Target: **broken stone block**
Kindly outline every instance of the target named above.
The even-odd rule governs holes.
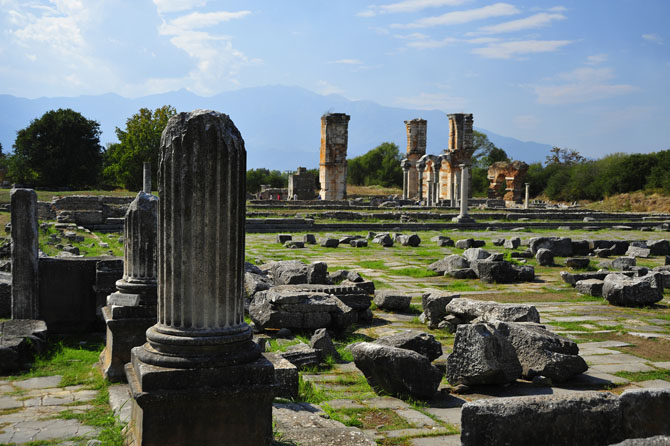
[[[290,234],[278,234],[277,233],[276,238],[277,243],[284,245],[287,241],[291,241],[292,239],[292,235]]]
[[[392,311],[405,312],[409,310],[411,300],[411,296],[406,295],[391,291],[385,291],[377,290],[375,293],[374,302],[377,306],[379,308],[383,310]]]
[[[322,238],[320,242],[320,246],[322,247],[333,248],[337,248],[339,245],[339,240],[334,238]]]
[[[304,242],[298,241],[292,241],[292,240],[284,243],[284,245],[286,248],[293,249],[301,249],[305,247]]]
[[[421,241],[420,237],[416,234],[412,234],[410,235],[403,235],[399,236],[397,241],[403,246],[407,246],[416,247],[420,245]]]
[[[453,351],[447,358],[447,366],[446,377],[451,385],[463,384],[467,385],[488,384],[503,384],[515,381],[523,372],[515,350],[509,341],[490,324],[479,323],[470,325],[459,325],[457,329],[454,342]]]
[[[549,250],[544,248],[539,248],[536,253],[536,258],[538,265],[543,266],[550,266],[554,264],[554,256],[553,252]]]
[[[22,319],[14,319],[0,322],[0,374],[4,374],[13,373],[28,367],[36,354],[44,352],[46,348],[47,328],[46,323],[40,320]]]
[[[494,328],[508,339],[516,351],[518,359],[522,367],[522,378],[530,380],[537,376],[545,376],[556,382],[563,382],[589,369],[586,363],[578,354],[580,350],[575,342],[550,332],[542,325],[530,323],[520,323],[494,322]]]
[[[464,298],[453,298],[447,305],[445,310],[448,314],[452,314],[467,322],[475,320],[488,321],[519,322],[529,322],[540,323],[540,316],[535,306],[524,304],[506,304],[490,301],[480,301]]]
[[[460,294],[430,292],[422,294],[422,304],[425,321],[431,329],[438,328],[438,325],[447,314],[446,309],[447,304],[456,298],[460,298]]]
[[[305,234],[303,237],[303,242],[306,244],[316,244],[317,242],[316,237],[312,234]]]
[[[472,262],[474,260],[481,260],[488,259],[491,255],[491,253],[481,248],[468,248],[463,252],[463,256],[468,262]]]
[[[613,269],[618,270],[625,270],[629,269],[634,266],[636,266],[636,258],[632,256],[627,256],[623,257],[619,257],[611,261],[611,265]]]
[[[596,297],[601,297],[604,281],[596,279],[587,279],[576,282],[575,287],[579,293]]]
[[[653,256],[661,256],[670,254],[670,241],[663,239],[665,240],[653,240],[647,241],[646,245],[650,250],[650,254]]]
[[[384,247],[392,247],[393,245],[393,240],[390,236],[390,235],[385,233],[383,234],[377,234],[373,240],[373,242],[377,243]]]
[[[302,343],[289,346],[286,351],[279,352],[279,355],[291,363],[299,370],[304,370],[304,369],[318,366],[321,361],[321,352],[308,346],[308,345]]]
[[[274,369],[275,379],[279,385],[276,396],[289,399],[297,399],[299,391],[299,373],[297,367],[277,353],[264,353],[263,356],[272,363]]]
[[[307,282],[307,278],[308,266],[302,262],[297,260],[288,260],[272,263],[272,274],[275,285],[302,284]]]
[[[641,279],[632,278],[619,274],[608,274],[605,278],[602,293],[604,298],[611,304],[621,306],[641,306],[650,305],[663,299],[662,287],[660,290],[649,282]]]
[[[331,357],[335,359],[335,360],[339,360],[339,355],[328,332],[325,328],[320,328],[315,331],[310,340],[310,347],[321,352],[321,358]]]
[[[446,271],[443,275],[458,279],[473,279],[477,278],[477,276],[473,269],[469,268],[463,268],[461,269],[457,269],[450,271]]]
[[[570,268],[577,269],[586,269],[590,263],[590,259],[582,257],[568,257],[570,258],[566,258],[566,266]]]
[[[511,239],[505,240],[503,244],[504,248],[511,249],[516,249],[519,247],[521,243],[521,239],[518,237],[512,237]]]
[[[588,255],[590,250],[591,250],[591,246],[588,240],[572,240],[571,245],[572,243],[572,255],[577,256],[584,256]]]
[[[620,401],[615,394],[601,392],[582,392],[568,394],[482,399],[467,403],[462,406],[461,425],[461,442],[463,446],[528,445],[605,445],[620,441],[623,438]]]
[[[428,269],[437,273],[443,275],[447,272],[470,267],[468,261],[463,257],[459,255],[453,254],[445,257],[444,258],[433,263],[428,266]]]
[[[356,248],[367,247],[368,245],[368,241],[365,239],[355,239],[350,242],[350,244],[351,246]]]
[[[467,249],[473,247],[475,243],[475,240],[470,238],[470,239],[461,240],[457,240],[455,243],[455,247],[461,249]]]
[[[328,266],[326,262],[313,262],[308,266],[307,277],[307,283],[312,284],[327,284],[331,283],[329,279],[328,272]]]
[[[566,237],[535,237],[530,239],[529,246],[530,249],[535,255],[540,248],[549,249],[555,256],[564,257],[573,256],[571,239]]]
[[[406,330],[389,336],[382,337],[374,341],[375,343],[414,351],[426,357],[432,362],[443,354],[440,342],[436,341],[433,335],[427,333],[410,330]]]
[[[620,399],[623,415],[622,419],[625,436],[629,438],[640,438],[658,435],[670,435],[670,425],[667,419],[668,410],[670,410],[670,389],[666,388],[650,388],[646,389],[632,389],[624,391],[621,395]]]
[[[626,256],[635,257],[647,258],[651,256],[651,251],[649,248],[645,247],[630,245],[627,251],[626,252]]]
[[[370,385],[376,389],[380,389],[389,394],[400,396],[411,396],[421,399],[431,399],[435,394],[442,377],[440,369],[432,365],[427,357],[414,351],[375,343],[362,342],[353,346],[350,350],[353,356],[356,367],[362,371]]]

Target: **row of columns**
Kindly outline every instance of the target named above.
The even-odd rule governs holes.
[[[438,159],[432,163],[429,178],[427,182],[426,198],[425,203],[428,206],[434,206],[440,204],[440,193],[442,185],[440,179],[440,171],[443,163]],[[458,169],[454,169],[449,177],[449,186],[450,207],[457,207],[461,201],[462,194],[461,191],[463,182],[461,179],[463,176],[462,172],[468,169],[467,164],[460,164]],[[401,163],[401,167],[403,171],[403,200],[412,199],[409,195],[409,177],[412,166],[409,160],[403,159]],[[421,161],[416,166],[419,178],[418,187],[418,195],[419,201],[423,201],[424,193],[424,183],[423,179],[426,166],[425,162]]]

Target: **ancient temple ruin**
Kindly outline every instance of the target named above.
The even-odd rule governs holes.
[[[321,116],[321,137],[320,160],[319,178],[321,186],[320,197],[323,200],[341,200],[346,198],[347,160],[348,130],[349,115],[342,113],[328,113]]]
[[[315,177],[304,167],[298,167],[297,171],[293,174],[289,174],[288,181],[288,199],[307,200],[311,200],[315,198]]]
[[[516,203],[521,203],[524,197],[523,188],[525,176],[529,166],[525,162],[519,161],[508,162],[503,161],[493,163],[489,168],[488,173],[488,177],[490,184],[488,190],[488,199],[503,199],[507,204]]]
[[[428,206],[447,203],[453,207],[457,206],[461,191],[461,164],[469,166],[474,151],[473,138],[473,119],[472,114],[448,114],[450,129],[448,148],[440,155],[425,154],[425,145],[426,121],[419,119],[406,121],[408,140],[407,156],[401,163],[404,172],[403,195],[404,199],[414,199],[423,201]],[[468,183],[466,190],[472,191]],[[423,132],[423,139],[419,136]]]

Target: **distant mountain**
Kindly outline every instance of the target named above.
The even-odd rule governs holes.
[[[11,151],[17,132],[48,110],[60,108],[71,108],[100,123],[103,143],[116,142],[115,127],[124,128],[126,119],[143,107],[154,109],[167,104],[174,106],[178,111],[188,111],[198,108],[213,109],[230,115],[244,137],[248,155],[248,168],[264,167],[282,170],[294,170],[297,166],[318,167],[320,139],[320,116],[327,112],[342,112],[350,115],[348,154],[350,158],[360,155],[386,141],[395,142],[404,153],[406,145],[405,119],[422,118],[428,120],[427,153],[439,153],[447,147],[449,128],[445,112],[436,110],[427,111],[387,107],[368,101],[351,101],[337,95],[320,95],[298,87],[276,86],[265,86],[232,91],[209,97],[201,97],[184,90],[130,99],[114,94],[90,96],[28,99],[0,94],[0,140],[6,153]],[[477,128],[487,134],[492,142],[506,151],[511,158],[529,162],[541,161],[549,153],[550,145],[533,142],[526,142]]]

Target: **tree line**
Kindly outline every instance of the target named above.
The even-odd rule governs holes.
[[[25,128],[18,131],[13,147],[14,154],[4,154],[0,144],[0,169],[6,173],[5,177],[9,182],[33,187],[82,189],[96,187],[122,187],[132,191],[142,188],[142,162],[151,162],[155,185],[161,134],[169,119],[177,113],[174,107],[166,105],[153,110],[142,108],[126,120],[125,128],[115,128],[118,143],[111,143],[104,147],[100,144],[100,124],[71,109],[52,110],[35,119]],[[573,150],[554,147],[543,163],[531,163],[525,181],[529,183],[531,196],[545,195],[553,200],[571,201],[584,199],[599,200],[611,195],[642,190],[659,191],[670,196],[670,150],[646,154],[615,153],[596,160],[587,159]],[[347,183],[355,185],[377,185],[402,188],[401,152],[395,143],[384,142],[366,153],[348,160]],[[484,133],[474,131],[473,165],[471,171],[474,196],[485,196],[488,188],[487,171],[493,162],[510,160],[504,149],[495,146]],[[286,187],[288,173],[262,168],[247,171],[247,192],[256,194],[264,183],[273,187]],[[319,189],[317,169],[310,169],[315,181],[315,189]]]

